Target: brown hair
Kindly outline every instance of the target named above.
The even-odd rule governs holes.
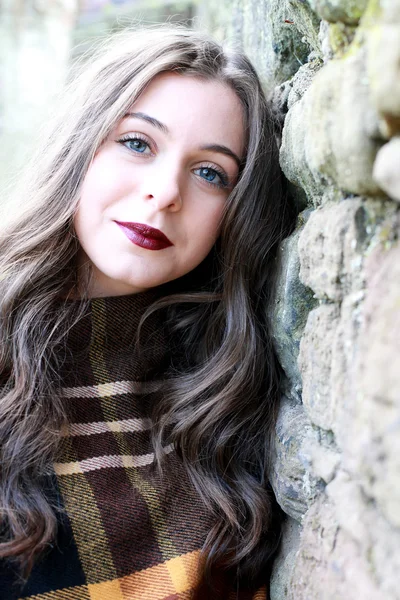
[[[79,288],[76,259],[79,248],[72,225],[81,185],[96,150],[148,84],[159,73],[169,71],[220,81],[233,88],[243,105],[247,138],[247,154],[238,183],[228,198],[220,238],[212,254],[213,275],[202,282],[201,290],[190,284],[160,300],[153,308],[169,306],[169,324],[175,343],[185,345],[188,362],[184,370],[178,365],[156,414],[154,441],[157,459],[162,468],[162,449],[167,423],[173,423],[172,439],[199,494],[219,518],[206,543],[207,569],[218,563],[233,568],[244,577],[256,579],[265,567],[278,542],[277,521],[274,523],[273,498],[268,483],[269,455],[278,395],[278,375],[265,312],[272,283],[273,250],[286,231],[285,200],[278,163],[275,126],[257,75],[247,58],[241,53],[226,51],[207,35],[171,26],[158,29],[125,32],[102,48],[67,91],[57,121],[16,193],[20,202],[0,237],[0,376],[3,384],[0,401],[1,474],[0,495],[3,522],[9,538],[0,545],[0,556],[20,557],[28,573],[35,557],[55,535],[56,517],[43,489],[43,478],[49,471],[66,416],[59,390],[56,350],[72,323],[79,319],[85,308],[85,303],[66,303],[62,310],[53,310],[55,300]]]

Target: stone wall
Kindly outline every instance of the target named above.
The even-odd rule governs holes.
[[[279,281],[271,317],[276,347],[286,374],[277,429],[272,483],[280,503],[287,515],[281,550],[275,563],[271,587],[271,600],[399,600],[400,544],[400,246],[398,240],[400,224],[400,0],[220,0],[217,6],[209,0],[202,5],[201,24],[222,39],[232,39],[242,45],[258,68],[276,110],[285,119],[280,154],[281,166],[290,183],[299,213],[295,233],[281,244],[279,259]]]

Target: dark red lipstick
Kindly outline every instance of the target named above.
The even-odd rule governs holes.
[[[173,245],[173,244],[161,231],[150,226],[142,223],[121,222],[115,221],[116,223],[122,230],[130,241],[136,245],[149,250],[160,250]]]

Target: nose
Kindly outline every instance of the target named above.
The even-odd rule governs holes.
[[[143,185],[144,200],[151,202],[158,210],[167,210],[171,212],[176,212],[180,210],[182,206],[182,189],[181,174],[177,168],[166,165],[163,169],[157,168],[150,174],[148,179]]]

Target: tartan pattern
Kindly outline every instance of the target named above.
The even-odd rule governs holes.
[[[151,317],[143,334],[152,344],[146,359],[136,353],[133,343],[139,319],[153,298],[151,292],[131,296],[91,300],[90,312],[72,329],[68,342],[72,356],[79,359],[65,364],[62,393],[68,410],[69,426],[62,434],[62,444],[54,466],[58,501],[66,511],[60,518],[60,528],[57,543],[36,565],[25,587],[15,597],[1,585],[0,599],[39,600],[190,600],[199,582],[199,575],[202,559],[201,548],[212,525],[212,519],[189,480],[172,445],[166,447],[165,477],[161,478],[155,467],[150,438],[151,404],[147,394],[162,384],[162,373],[154,371],[154,365],[163,363],[163,339],[156,317]],[[245,592],[235,593],[224,578],[217,576],[216,581],[217,597],[222,600],[241,599],[266,600],[265,588],[254,595]],[[197,597],[203,600],[211,600],[207,591]]]

